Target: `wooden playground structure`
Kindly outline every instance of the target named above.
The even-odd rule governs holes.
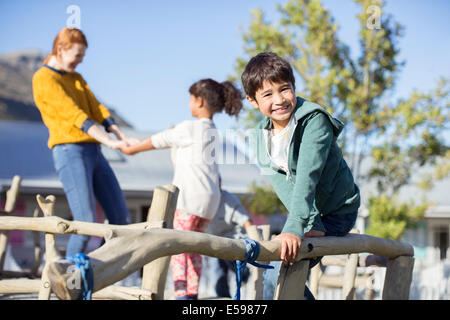
[[[102,237],[106,240],[104,245],[88,254],[94,278],[92,299],[129,299],[164,300],[164,291],[171,255],[188,252],[229,260],[245,260],[246,247],[243,241],[190,231],[172,230],[172,223],[179,190],[172,184],[155,188],[146,222],[127,225],[114,225],[66,220],[54,215],[55,196],[36,196],[39,210],[35,210],[33,217],[14,216],[14,209],[20,188],[21,178],[15,175],[8,191],[4,210],[0,212],[0,295],[18,293],[38,293],[38,299],[50,299],[52,292],[60,299],[78,299],[81,292],[80,273],[73,263],[63,258],[55,246],[55,234],[79,234]],[[387,268],[382,293],[382,300],[405,300],[409,297],[414,261],[414,250],[410,244],[356,233],[351,233],[344,237],[325,237],[303,239],[296,264],[289,266],[281,266],[273,300],[302,300],[309,271],[309,258],[324,256],[321,263],[325,266],[336,265],[345,268],[342,276],[331,276],[323,274],[319,265],[311,269],[309,277],[309,287],[316,298],[319,287],[342,288],[342,299],[355,299],[355,288],[366,287],[366,299],[374,297],[367,285],[368,279],[357,275],[357,267],[377,266]],[[35,264],[28,273],[3,270],[9,230],[26,230],[35,233]],[[269,241],[270,226],[252,226],[248,236],[260,244],[260,252],[257,262],[267,263],[281,258],[279,242]],[[263,283],[262,274],[264,270],[251,266],[252,280],[247,284],[251,290],[246,299],[259,300],[263,299]],[[113,284],[143,268],[142,287],[126,287]],[[45,266],[40,274],[39,267],[44,251],[40,248],[38,232],[45,232]],[[39,217],[40,210],[44,216]],[[359,253],[370,253],[363,256]]]

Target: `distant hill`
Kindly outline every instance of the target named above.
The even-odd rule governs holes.
[[[0,54],[0,119],[9,120],[42,121],[39,111],[34,104],[32,92],[32,77],[34,73],[42,64],[46,55],[37,50],[25,50],[4,54]],[[130,123],[117,114],[113,108],[107,106],[119,126],[126,127],[133,127]]]

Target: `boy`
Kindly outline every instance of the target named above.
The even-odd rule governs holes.
[[[245,239],[248,228],[252,225],[252,221],[250,215],[244,207],[237,196],[221,188],[221,180],[219,177],[219,186],[221,190],[221,201],[217,212],[205,232],[219,236],[237,239]],[[227,297],[231,298],[228,282],[228,271],[231,270],[236,272],[233,262],[234,261],[218,259],[217,281],[215,287],[216,293],[218,297]],[[245,266],[243,273],[242,281],[245,283],[249,276],[249,269]]]
[[[292,68],[287,62],[272,52],[265,52],[257,55],[249,61],[241,77],[247,100],[266,117],[252,132],[252,136],[258,163],[262,169],[269,173],[269,178],[278,196],[288,210],[289,215],[281,233],[272,240],[281,242],[281,259],[285,263],[293,264],[301,247],[301,237],[344,236],[349,232],[355,223],[360,202],[359,190],[336,142],[338,136],[343,128],[343,123],[329,114],[324,108],[295,95],[295,81]]]

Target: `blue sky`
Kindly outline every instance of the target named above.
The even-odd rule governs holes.
[[[0,0],[0,53],[26,49],[39,49],[46,53],[50,52],[53,39],[59,30],[64,27],[70,15],[66,11],[70,5],[78,5],[81,11],[81,27],[88,39],[89,47],[84,61],[77,69],[85,78],[98,98],[106,104],[112,106],[138,129],[146,131],[159,131],[191,117],[188,106],[189,97],[188,88],[194,82],[202,78],[210,77],[223,82],[233,71],[235,59],[243,54],[242,32],[250,22],[250,10],[260,7],[266,14],[269,21],[277,16],[275,4],[287,1],[251,0],[208,1],[204,0],[180,1],[118,1],[94,0],[88,1]],[[450,2],[446,0],[388,0],[386,10],[405,26],[405,36],[400,40],[401,58],[407,63],[400,75],[395,93],[397,97],[406,96],[415,88],[426,90],[433,88],[440,75],[450,77]],[[350,45],[354,56],[358,51],[358,23],[355,17],[358,7],[350,0],[323,0],[324,5],[330,10],[340,27],[339,34],[341,39]],[[216,115],[215,121],[220,130],[233,127],[235,121],[225,115]]]

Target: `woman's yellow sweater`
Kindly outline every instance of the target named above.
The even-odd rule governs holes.
[[[48,148],[52,148],[56,145],[66,143],[99,142],[93,138],[82,130],[93,121],[103,125],[112,119],[110,113],[107,108],[98,101],[81,75],[75,72],[66,73],[44,66],[35,72],[32,82],[34,99],[36,105],[40,111],[43,121],[49,130]]]

